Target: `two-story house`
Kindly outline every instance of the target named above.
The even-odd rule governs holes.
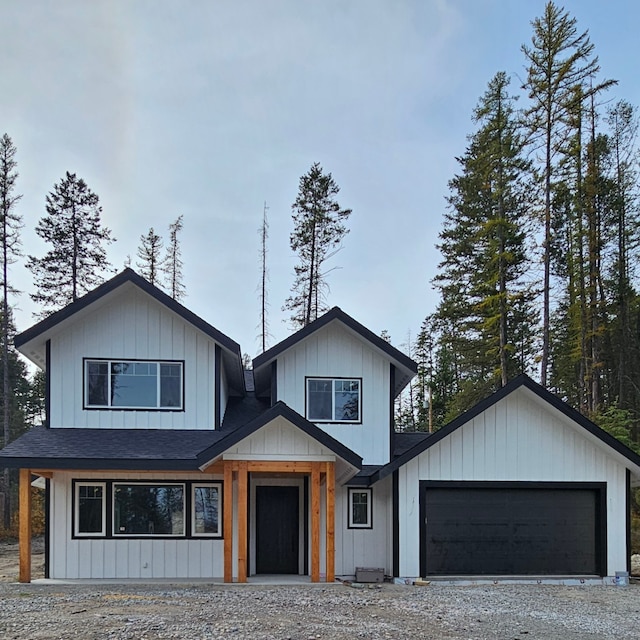
[[[0,465],[20,468],[21,551],[20,580],[30,581],[30,486],[34,477],[45,483],[47,500],[46,577],[54,579],[219,579],[242,582],[258,574],[293,574],[319,581],[354,575],[356,567],[382,567],[388,576],[517,575],[559,575],[611,579],[615,572],[628,570],[630,489],[640,480],[640,458],[524,375],[434,434],[394,432],[393,401],[416,373],[416,363],[337,307],[253,360],[253,370],[243,370],[239,345],[127,268],[96,290],[15,337],[17,349],[46,372],[46,425],[35,427],[0,452]]]

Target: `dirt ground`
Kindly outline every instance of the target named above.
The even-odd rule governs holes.
[[[19,547],[17,542],[0,542],[0,582],[13,582],[18,580],[19,556]],[[32,542],[32,579],[44,578],[44,542],[43,538],[35,538]]]

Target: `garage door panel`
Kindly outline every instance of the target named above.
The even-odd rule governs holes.
[[[468,488],[459,483],[454,487],[433,487],[425,483],[421,496],[422,514],[422,573],[431,575],[599,575],[604,564],[600,538],[601,516],[599,509],[601,488],[575,488],[569,483],[547,487],[521,487],[514,483],[493,483],[491,487],[480,487],[475,483]]]

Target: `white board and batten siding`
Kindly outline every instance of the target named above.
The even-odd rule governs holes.
[[[621,458],[596,438],[526,389],[519,389],[486,410],[416,457],[399,469],[400,576],[418,576],[420,564],[419,482],[423,480],[444,481],[602,482],[607,484],[607,563],[609,575],[626,570],[626,466]]]
[[[335,571],[337,576],[353,577],[357,567],[374,568],[384,568],[386,575],[392,575],[393,550],[392,486],[390,476],[372,486],[372,527],[368,529],[348,528],[348,487],[344,486],[336,488],[335,520]]]
[[[364,464],[384,464],[389,461],[390,371],[390,361],[364,340],[337,323],[332,323],[313,334],[280,355],[277,362],[277,393],[280,400],[302,415],[306,415],[306,377],[361,378],[361,424],[317,423],[320,428],[362,457]]]
[[[136,287],[81,315],[73,326],[54,335],[51,340],[50,375],[51,392],[50,421],[52,427],[121,428],[212,429],[214,424],[215,341]],[[184,361],[184,411],[164,411],[84,410],[84,379],[83,362],[85,358],[108,359],[171,360]]]
[[[104,474],[56,472],[51,482],[51,515],[50,540],[51,550],[50,579],[141,579],[164,578],[219,578],[223,576],[224,557],[223,540],[210,538],[194,539],[177,538],[173,539],[74,539],[72,535],[72,479],[101,481],[107,479]],[[175,474],[157,473],[152,476],[153,481],[166,481],[179,482],[185,480],[211,481],[222,479],[217,477],[208,477],[204,479],[202,474],[183,475],[176,479]],[[119,480],[141,481],[140,475],[122,472],[112,478]]]

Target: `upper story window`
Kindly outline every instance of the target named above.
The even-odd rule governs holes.
[[[361,422],[361,379],[355,379],[307,378],[307,395],[306,418],[313,422],[343,422],[356,423]]]
[[[183,363],[166,361],[102,360],[84,360],[85,398],[85,408],[182,410],[183,406]]]

